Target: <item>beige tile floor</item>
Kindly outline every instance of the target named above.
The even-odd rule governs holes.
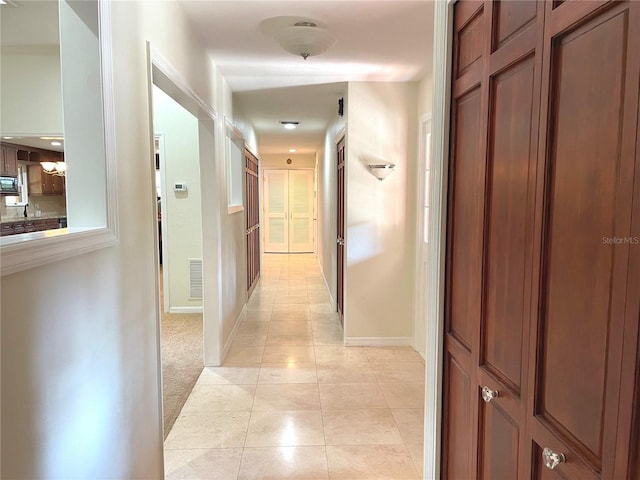
[[[165,477],[170,480],[329,479],[359,480],[389,479],[396,480],[421,478],[424,405],[424,364],[421,357],[410,348],[343,347],[342,328],[333,310],[315,255],[275,255],[264,255],[261,281],[252,296],[223,367],[205,368],[165,442]]]

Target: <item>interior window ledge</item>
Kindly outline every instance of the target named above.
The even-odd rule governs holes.
[[[244,211],[244,206],[240,205],[229,205],[228,208],[228,213],[229,215],[240,212]]]
[[[118,244],[118,237],[113,230],[105,227],[82,228],[74,227],[6,236],[0,239],[0,274],[3,276],[62,260]]]

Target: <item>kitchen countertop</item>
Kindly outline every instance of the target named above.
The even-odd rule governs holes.
[[[32,215],[25,217],[21,216],[12,218],[2,219],[1,224],[16,223],[18,222],[44,220],[66,218],[66,215],[58,215],[48,214],[46,215],[41,215],[40,217],[36,217]]]

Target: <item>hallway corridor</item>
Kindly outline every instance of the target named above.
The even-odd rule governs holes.
[[[412,348],[343,347],[342,328],[333,310],[315,255],[291,255],[265,254],[263,258],[262,277],[252,296],[224,365],[217,368],[205,368],[165,442],[165,477],[170,480],[329,479],[333,480],[418,479],[422,470],[424,383],[424,362]]]

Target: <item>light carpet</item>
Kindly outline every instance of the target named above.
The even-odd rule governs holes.
[[[202,314],[167,314],[162,314],[161,341],[163,386],[164,427],[164,437],[166,438],[196,382],[203,368],[203,337]]]

